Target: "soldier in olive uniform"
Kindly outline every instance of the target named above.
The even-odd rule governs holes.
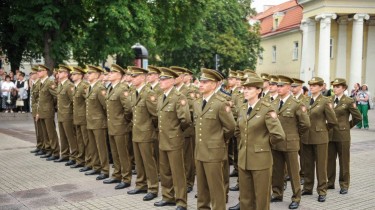
[[[183,150],[185,138],[184,140],[183,131],[191,125],[191,118],[187,98],[174,87],[174,81],[179,75],[171,69],[162,67],[160,77],[160,87],[164,92],[162,96],[159,96],[157,108],[158,112],[159,143],[160,167],[160,174],[163,198],[153,205],[158,206],[177,205],[177,209],[182,210],[186,210],[187,206],[187,189],[184,164]]]
[[[270,194],[272,171],[272,161],[271,145],[275,145],[280,142],[284,142],[285,134],[275,111],[272,105],[260,98],[262,92],[263,80],[259,77],[252,76],[248,78],[243,85],[244,87],[244,96],[247,102],[240,108],[236,128],[236,134],[237,138],[240,142],[238,147],[239,151],[238,165],[239,171],[240,193],[240,209],[253,209],[266,210],[270,208]]]
[[[35,153],[35,155],[44,155],[44,148],[42,130],[40,122],[35,120],[37,108],[39,92],[40,88],[40,81],[37,72],[38,72],[38,68],[39,67],[36,66],[32,67],[32,71],[30,74],[30,79],[32,80],[32,84],[30,92],[30,99],[32,114],[34,121],[35,130],[37,143],[36,148],[37,149],[32,150],[31,153]]]
[[[260,77],[262,78],[264,82],[263,85],[262,97],[268,97],[269,95],[269,87],[270,89],[269,84],[270,86],[269,78],[268,78],[270,75],[266,73],[261,73]]]
[[[90,151],[87,127],[86,114],[86,101],[85,103],[86,95],[86,91],[88,90],[89,84],[82,80],[86,72],[79,67],[73,67],[73,71],[71,73],[71,78],[74,83],[73,92],[73,122],[76,134],[78,149],[78,153],[76,161],[76,164],[71,166],[71,168],[75,168],[84,167],[79,170],[81,172],[85,172],[92,169],[92,165],[91,160],[92,151]]]
[[[38,65],[38,75],[40,79],[40,87],[38,99],[38,103],[36,111],[36,115],[35,119],[36,121],[40,120],[41,126],[41,130],[42,130],[46,154],[40,157],[45,158],[50,161],[59,159],[60,153],[58,136],[57,136],[55,120],[55,106],[56,86],[55,82],[49,79],[48,76],[49,68],[43,65]]]
[[[221,209],[225,209],[226,198],[225,197],[224,179],[222,173],[217,173],[222,171],[224,162],[227,158],[226,147],[225,141],[233,136],[235,126],[235,122],[232,114],[230,105],[227,100],[214,93],[219,81],[223,79],[223,78],[217,71],[209,69],[202,69],[202,74],[200,80],[199,90],[203,97],[195,101],[193,110],[194,115],[196,138],[195,137],[196,143],[195,153],[197,178],[198,198],[197,205],[198,209],[210,209],[210,203],[212,208],[217,210]]]
[[[88,81],[90,85],[86,94],[86,114],[87,126],[89,141],[89,149],[92,153],[91,152],[92,162],[92,170],[85,172],[85,175],[89,175],[100,174],[95,180],[101,180],[105,179],[109,177],[109,159],[107,146],[106,141],[107,125],[106,106],[105,99],[106,93],[106,89],[102,83],[99,78],[103,70],[99,67],[88,65]]]
[[[319,77],[314,77],[307,83],[310,85],[311,97],[307,98],[304,103],[308,108],[311,126],[309,130],[302,136],[303,155],[304,167],[305,167],[304,174],[305,172],[304,185],[302,195],[312,195],[314,181],[315,163],[316,165],[316,173],[318,182],[317,186],[318,198],[318,202],[323,202],[326,200],[327,188],[327,166],[328,144],[329,139],[328,128],[338,123],[333,108],[330,98],[322,96],[321,91],[324,81]]]
[[[58,71],[58,76],[60,83],[57,89],[57,113],[58,125],[60,137],[60,146],[61,154],[60,159],[53,161],[56,162],[63,162],[69,160],[65,165],[68,166],[74,165],[76,162],[78,154],[78,149],[76,136],[73,123],[73,96],[74,86],[72,82],[68,79],[70,71],[72,70],[71,67],[60,65]]]
[[[132,73],[132,83],[135,88],[131,96],[133,128],[132,133],[133,147],[136,165],[137,177],[135,189],[128,191],[127,194],[132,194],[147,193],[142,200],[147,201],[154,199],[158,193],[158,174],[156,162],[153,154],[154,148],[154,142],[156,138],[156,129],[154,125],[157,117],[156,107],[157,103],[157,99],[156,95],[150,88],[146,86],[146,75],[148,71],[144,69],[136,67],[131,67]]]
[[[269,89],[268,94],[265,95],[263,100],[268,102],[270,103],[277,99],[278,99],[277,87],[278,77],[275,75],[269,75],[268,78],[269,85]]]
[[[185,173],[187,181],[187,192],[190,193],[194,187],[195,177],[195,163],[193,150],[194,146],[194,126],[192,125],[184,130],[184,138],[185,136],[184,145],[184,157]],[[189,88],[184,81],[186,76],[187,78],[190,74],[188,69],[176,66],[170,66],[171,69],[179,75],[175,80],[175,85],[177,90],[185,96],[186,96],[191,116],[193,111],[193,104],[196,98],[196,89],[190,86]]]
[[[336,169],[336,160],[338,154],[339,162],[339,174],[340,194],[347,194],[349,186],[350,180],[350,146],[351,142],[350,129],[354,127],[358,122],[361,122],[362,118],[361,114],[357,108],[355,101],[351,98],[345,95],[344,92],[347,88],[346,80],[341,78],[336,78],[332,84],[333,86],[334,96],[332,96],[332,101],[334,101],[334,109],[338,122],[330,131],[330,140],[328,146],[328,162],[327,166],[328,184],[328,189],[335,189]],[[351,121],[349,119],[351,115]]]
[[[104,180],[103,183],[108,184],[115,183],[119,183],[114,189],[122,189],[130,186],[131,182],[131,164],[127,148],[128,138],[129,136],[126,128],[130,122],[131,118],[131,107],[130,96],[127,88],[120,83],[122,77],[125,72],[122,67],[115,64],[112,64],[108,78],[111,84],[106,96],[107,112],[107,117],[109,140],[112,155],[114,164],[114,170],[110,179]]]
[[[307,131],[310,126],[310,122],[305,105],[290,95],[290,87],[293,82],[291,78],[279,75],[278,78],[278,91],[279,99],[274,100],[273,104],[275,108],[284,131],[286,134],[286,141],[284,141],[272,146],[273,163],[272,190],[273,191],[272,195],[271,202],[280,202],[283,200],[284,184],[284,169],[286,163],[291,180],[292,189],[293,193],[292,198],[292,202],[289,206],[289,209],[297,209],[301,199],[301,192],[299,172],[299,168],[298,153],[300,145],[300,139],[299,134]]]
[[[293,79],[293,83],[291,85],[291,91],[293,95],[293,97],[302,102],[305,100],[305,97],[303,93],[302,86],[304,83],[304,81],[296,78],[291,78]],[[303,150],[302,143],[300,140],[300,148],[298,152],[300,159],[300,173],[299,171],[300,177],[300,184],[303,185],[304,183],[304,165],[302,160],[302,156]],[[301,133],[300,134],[301,136]]]

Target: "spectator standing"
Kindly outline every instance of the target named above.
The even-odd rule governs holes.
[[[22,101],[18,106],[18,112],[26,113],[25,112],[25,107],[27,106],[28,102],[27,100],[28,96],[27,89],[28,91],[28,83],[29,82],[25,81],[25,73],[21,72],[18,74],[18,78],[16,82],[15,83],[16,88],[18,92],[18,96],[17,100]]]
[[[1,86],[2,94],[2,108],[6,110],[5,111],[6,113],[10,112],[12,113],[14,107],[12,97],[12,89],[16,87],[15,86],[13,82],[11,81],[11,77],[7,75],[5,78],[5,81],[3,81]]]
[[[358,93],[360,90],[360,84],[359,83],[355,83],[354,85],[354,89],[351,90],[351,92],[350,97],[354,99],[356,102],[356,97]],[[357,104],[358,106],[358,103]]]
[[[14,84],[15,81],[14,76],[14,74],[11,70],[8,75],[10,76],[10,82],[11,80]]]
[[[366,131],[369,127],[368,120],[368,110],[370,105],[369,104],[370,95],[368,91],[368,88],[366,84],[363,84],[356,96],[356,100],[358,105],[358,108],[361,114],[362,114],[363,124],[362,121],[357,124],[357,128],[361,129],[363,126]]]

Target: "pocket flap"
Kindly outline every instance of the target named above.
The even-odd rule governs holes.
[[[207,142],[207,147],[211,149],[220,148],[224,148],[224,142],[214,141],[209,141],[211,142]]]
[[[268,145],[254,145],[254,148],[255,152],[266,152],[270,151],[270,146]]]
[[[324,126],[316,126],[316,130],[314,130],[320,132],[327,131],[327,127],[326,126],[322,127]]]

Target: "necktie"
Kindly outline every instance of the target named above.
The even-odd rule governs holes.
[[[207,101],[205,100],[203,100],[202,109],[203,110],[207,103]]]
[[[163,97],[163,103],[165,101],[166,97],[165,93]]]
[[[264,91],[262,94],[262,97],[266,96],[265,95]]]
[[[138,99],[139,94],[137,90],[136,93],[136,99]]]
[[[273,97],[269,98],[271,99],[271,103],[274,99]]]
[[[110,94],[113,89],[113,86],[110,86],[109,91]]]
[[[89,86],[89,92],[91,92],[92,88],[93,87]]]
[[[310,106],[313,105],[314,101],[314,99],[312,97],[310,101]]]
[[[250,114],[252,110],[252,107],[249,107],[247,111],[247,115],[251,115]]]
[[[279,108],[279,112],[280,111],[282,107],[284,102],[282,101],[284,100],[280,100]]]
[[[340,102],[339,101],[337,97],[334,101],[334,102],[336,105]]]

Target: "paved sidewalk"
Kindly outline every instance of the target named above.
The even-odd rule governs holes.
[[[154,207],[153,203],[161,199],[161,192],[156,200],[146,202],[142,201],[143,195],[127,195],[128,189],[114,190],[114,185],[105,185],[100,181],[96,181],[94,176],[86,176],[75,169],[71,169],[63,164],[50,162],[33,155],[29,151],[34,148],[35,142],[33,121],[29,117],[19,120],[8,120],[0,117],[0,210],[7,209],[160,209],[175,209],[175,207]],[[313,196],[303,196],[299,210],[322,209],[375,209],[375,203],[374,197],[375,191],[375,183],[374,179],[375,169],[375,111],[371,110],[369,114],[370,130],[352,129],[351,164],[351,186],[347,195],[340,195],[338,181],[335,190],[329,190],[326,203],[318,203],[316,191]],[[287,209],[290,202],[291,193],[290,182],[288,182],[288,187],[284,196],[284,202],[271,204],[271,209]],[[188,196],[188,209],[196,209],[196,200],[193,196],[197,193],[195,188]],[[234,205],[238,202],[238,192],[230,192],[227,208]],[[236,183],[236,178],[231,178],[231,187]],[[133,181],[130,190],[134,188],[135,175]]]

